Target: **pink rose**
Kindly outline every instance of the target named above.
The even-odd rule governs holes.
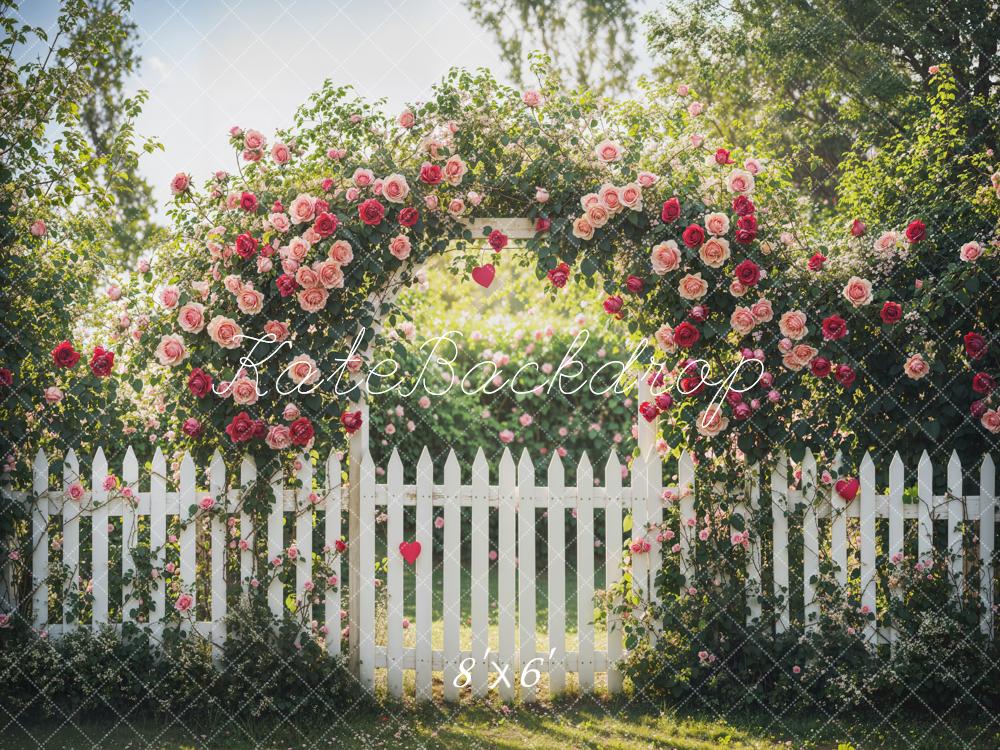
[[[641,188],[646,189],[651,187],[658,181],[658,177],[653,173],[648,171],[644,171],[638,174],[637,181]]]
[[[706,437],[714,437],[724,430],[728,425],[728,418],[723,415],[721,406],[712,406],[702,411],[698,416],[696,424],[697,430],[700,434]]]
[[[274,162],[280,165],[287,163],[290,159],[291,154],[287,145],[279,142],[273,145],[271,151],[271,155]]]
[[[251,150],[258,150],[263,147],[265,140],[263,135],[259,131],[252,129],[246,131],[244,138],[244,148]]]
[[[173,607],[180,613],[185,613],[192,609],[194,603],[194,599],[190,594],[182,593],[177,599]]]
[[[640,210],[642,207],[642,191],[640,186],[635,183],[629,183],[620,189],[619,194],[622,205],[632,210]]]
[[[339,288],[343,288],[344,284],[344,275],[339,265],[334,260],[323,260],[314,265],[314,270],[319,282],[325,289]]]
[[[155,355],[160,363],[165,366],[175,366],[181,363],[188,355],[183,339],[179,336],[171,334],[167,334],[162,336],[155,351]]]
[[[704,297],[708,290],[708,284],[702,277],[701,273],[685,275],[679,282],[678,291],[682,299],[693,300]]]
[[[269,428],[265,438],[265,442],[272,450],[283,450],[287,448],[291,445],[291,436],[289,428],[284,425],[274,425]]]
[[[448,212],[454,215],[460,215],[465,209],[465,204],[463,200],[459,198],[454,198],[449,203],[447,208]]]
[[[328,258],[343,266],[349,264],[354,258],[351,244],[345,240],[338,240],[333,242],[328,251]]]
[[[263,306],[264,295],[260,292],[249,288],[244,288],[237,296],[237,304],[240,310],[245,314],[254,314],[258,313],[262,310]]]
[[[167,309],[173,309],[178,304],[180,292],[177,286],[173,285],[162,287],[158,295],[160,303]]]
[[[507,429],[501,430],[498,434],[499,438],[502,443],[507,444],[513,442],[515,436],[513,432]]]
[[[301,266],[297,271],[295,275],[295,280],[298,285],[305,289],[315,288],[321,286],[318,275],[310,266]]]
[[[450,185],[455,186],[460,184],[464,175],[467,171],[467,166],[460,156],[456,155],[452,155],[446,162],[444,168],[444,172],[445,178]]]
[[[411,251],[411,244],[409,238],[404,235],[398,235],[390,241],[389,249],[391,254],[400,261],[405,260],[409,255]]]
[[[599,161],[603,163],[610,163],[618,161],[622,158],[622,146],[611,140],[603,140],[595,148],[595,153]]]
[[[317,312],[324,308],[327,302],[329,294],[327,290],[320,286],[304,289],[298,292],[297,297],[300,306],[303,311],[313,313]]]
[[[720,213],[710,213],[705,218],[705,227],[710,234],[718,236],[726,234],[729,230],[730,226],[730,221],[727,215]]]
[[[281,233],[288,232],[291,227],[291,222],[287,214],[280,212],[274,212],[276,213],[271,213],[268,220],[272,228]]]
[[[534,89],[528,89],[523,92],[522,96],[522,100],[527,107],[531,108],[535,108],[541,105],[542,99],[540,92]]]
[[[289,213],[292,224],[299,224],[313,221],[315,213],[315,199],[306,194],[299,194],[291,203],[289,207]]]
[[[173,195],[178,195],[187,191],[190,185],[190,177],[184,173],[177,173],[172,179],[170,185],[171,191]]]
[[[737,306],[732,314],[730,322],[732,329],[741,335],[746,335],[752,331],[756,323],[755,317],[749,307]]]
[[[919,380],[926,376],[930,370],[929,364],[923,358],[921,354],[917,353],[910,356],[905,362],[903,368],[906,375],[913,380]]]
[[[984,412],[981,417],[981,423],[986,429],[995,434],[1000,432],[1000,411],[992,409]]]
[[[283,410],[282,415],[285,420],[289,422],[293,422],[301,416],[301,413],[298,407],[292,403],[288,403]]]
[[[314,360],[309,355],[299,355],[293,359],[286,369],[291,380],[296,384],[312,384],[318,381],[320,374],[319,368]]]
[[[251,405],[257,402],[259,396],[255,382],[245,376],[239,376],[230,385],[230,390],[229,394],[235,403],[241,405]]]
[[[783,336],[793,340],[799,340],[803,338],[808,331],[806,324],[806,316],[803,312],[796,310],[792,310],[784,313],[779,320],[779,328]]]
[[[271,320],[264,324],[264,332],[273,336],[277,342],[283,341],[289,337],[289,330],[286,323],[279,321]]]
[[[30,234],[35,237],[43,237],[47,232],[47,228],[45,222],[40,219],[36,219],[30,226]]]
[[[44,397],[47,403],[52,404],[58,404],[63,400],[64,394],[61,389],[55,386],[51,386],[44,389]]]
[[[113,301],[118,301],[122,295],[122,291],[120,287],[114,284],[112,284],[107,288],[106,292],[108,297]]]
[[[388,201],[395,203],[400,203],[404,202],[409,193],[410,189],[408,184],[403,175],[399,174],[393,174],[386,177],[382,185],[382,195]]]
[[[699,256],[704,263],[710,267],[715,268],[719,268],[730,258],[730,248],[729,243],[725,238],[712,237],[703,243],[699,249]]]
[[[668,353],[672,353],[676,351],[678,347],[674,340],[674,328],[668,324],[664,324],[659,327],[654,335],[659,347]]]
[[[869,304],[873,299],[871,282],[852,275],[843,290],[843,296],[856,307]]]
[[[771,302],[767,298],[762,298],[751,306],[751,311],[757,323],[761,323],[770,322],[773,318],[773,310]]]
[[[201,303],[193,302],[189,302],[180,308],[178,312],[178,323],[183,331],[194,334],[199,333],[205,326],[204,312],[206,308]]]
[[[355,186],[359,188],[367,187],[372,185],[375,179],[374,173],[370,170],[358,167],[352,175],[352,180]]]
[[[397,121],[400,127],[407,129],[412,128],[415,123],[415,115],[411,110],[407,109],[400,113]]]
[[[430,194],[424,197],[424,202],[425,206],[428,210],[433,211],[437,210],[439,206],[439,199],[437,195]]]
[[[726,186],[730,192],[744,194],[752,192],[754,188],[755,183],[753,175],[749,172],[744,170],[736,169],[726,178]]]
[[[543,204],[549,201],[550,197],[549,192],[545,189],[541,187],[536,188],[535,200],[539,203]]]
[[[974,241],[971,241],[962,245],[960,252],[960,260],[967,262],[975,262],[982,254],[982,248],[980,244]]]
[[[221,315],[217,315],[207,324],[207,331],[211,339],[218,345],[223,348],[230,349],[239,348],[242,337],[242,331],[238,324],[233,320],[227,317]]]
[[[578,238],[584,240],[589,240],[593,238],[594,232],[594,227],[590,222],[588,216],[584,215],[579,217],[573,222],[572,229],[573,235]]]
[[[661,275],[677,269],[680,263],[680,253],[676,242],[672,240],[668,240],[653,247],[651,254],[651,262],[654,273]]]

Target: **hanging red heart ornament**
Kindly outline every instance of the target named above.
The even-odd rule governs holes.
[[[496,271],[494,265],[488,263],[473,269],[471,274],[474,281],[485,288],[488,288],[492,283],[495,277]]]
[[[413,565],[421,553],[421,546],[420,542],[415,541],[413,542],[401,542],[399,546],[399,551],[403,558],[408,564]]]
[[[836,493],[847,503],[853,501],[857,495],[860,485],[860,481],[856,478],[839,479],[835,485]]]

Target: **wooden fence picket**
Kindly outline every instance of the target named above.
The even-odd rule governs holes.
[[[762,612],[762,558],[761,542],[758,533],[747,524],[744,531],[750,533],[749,543],[750,547],[747,565],[747,577],[751,593],[749,598],[747,614],[748,625],[754,623],[760,619]],[[751,517],[755,517],[760,509],[760,463],[755,463],[750,467],[749,484],[749,504]]]
[[[904,545],[904,514],[903,501],[905,477],[905,469],[899,453],[895,452],[889,468],[889,494],[888,499],[889,539],[888,552],[890,565],[901,565],[903,561]],[[888,630],[888,638],[891,644],[897,640],[897,629],[890,623]],[[898,584],[890,590],[889,595],[895,598],[899,597],[901,593]]]
[[[536,609],[535,510],[536,506],[534,468],[526,448],[519,459],[517,470],[518,491],[517,533],[519,644],[518,674],[535,659],[537,651],[536,630]],[[521,699],[527,702],[533,702],[537,696],[537,685],[527,679],[521,686]]]
[[[995,539],[995,517],[996,507],[995,484],[995,466],[991,455],[987,454],[982,461],[980,475],[980,557],[981,563],[980,584],[981,600],[983,607],[981,621],[982,632],[990,636],[994,635],[994,577],[995,571],[993,559]]]
[[[622,506],[622,488],[621,465],[616,452],[612,451],[608,458],[605,468],[605,484],[607,501],[605,508],[605,547],[606,589],[610,591],[621,579],[621,566],[623,545]],[[621,669],[617,666],[624,654],[622,624],[621,616],[613,612],[607,612],[608,664],[608,691],[612,694],[621,693],[623,686],[623,677]]]
[[[801,484],[803,499],[805,506],[803,513],[803,593],[805,625],[807,630],[813,631],[818,625],[820,613],[820,606],[817,599],[816,586],[819,573],[819,559],[820,549],[816,501],[818,476],[816,462],[811,450],[807,449],[802,463],[801,474]]]
[[[771,501],[773,532],[773,587],[775,600],[780,602],[775,627],[777,633],[785,633],[790,625],[789,560],[788,557],[788,497],[789,491],[787,469],[787,458],[784,452],[779,452],[778,458],[771,474]]]
[[[342,566],[342,556],[337,553],[337,542],[341,540],[342,489],[341,484],[341,464],[336,452],[331,450],[327,460],[325,474],[325,503],[324,526],[325,555],[331,559],[331,573],[335,581],[328,583],[325,599],[324,624],[326,628],[325,642],[328,653],[339,655],[341,651],[341,592],[343,587]]]
[[[933,547],[933,521],[935,509],[933,491],[933,468],[930,458],[925,449],[919,459],[918,468],[918,555],[919,561],[925,561],[930,557]]]
[[[475,697],[486,696],[488,675],[489,625],[489,470],[482,448],[477,451],[472,468],[471,568],[472,652],[474,663],[472,670],[472,692]]]
[[[158,573],[153,583],[152,600],[153,598],[152,620],[156,634],[162,634],[162,621],[165,613],[166,587],[164,579],[166,562],[166,520],[167,464],[161,449],[158,445],[152,461],[150,481],[150,549],[153,556],[152,563],[153,567]]]
[[[402,626],[404,606],[403,573],[404,562],[399,549],[403,539],[403,464],[398,452],[395,448],[390,457],[386,472],[387,504],[386,532],[387,536],[386,611],[387,645],[387,684],[390,695],[395,698],[401,698],[403,694],[403,630]]]
[[[497,556],[497,578],[498,582],[497,603],[498,638],[498,660],[501,665],[509,665],[510,671],[505,675],[498,675],[498,690],[502,701],[512,701],[516,694],[516,680],[510,675],[517,670],[516,651],[516,512],[518,499],[516,495],[516,469],[509,448],[505,447],[499,463],[498,484],[499,494]]]
[[[548,642],[550,654],[549,663],[549,681],[550,695],[555,696],[565,691],[567,668],[565,638],[565,554],[566,546],[565,541],[564,468],[558,453],[554,453],[548,467],[548,511],[547,521],[548,543],[547,559],[548,573]]]
[[[594,528],[594,514],[592,494],[594,488],[592,464],[584,451],[577,466],[577,492],[576,517],[577,535],[576,545],[577,619],[578,648],[577,671],[580,691],[592,691],[594,686]]]
[[[678,497],[680,525],[677,538],[680,546],[680,569],[685,588],[691,585],[694,573],[693,564],[694,541],[696,537],[696,528],[691,522],[696,522],[694,501],[696,492],[693,456],[687,451],[683,451],[678,462]]]
[[[123,498],[121,505],[122,527],[122,622],[129,622],[133,620],[133,611],[137,603],[132,597],[133,585],[125,581],[135,573],[135,567],[132,552],[138,545],[138,519],[136,507],[139,497],[138,464],[133,448],[129,445],[123,461],[122,476],[123,486],[131,490],[131,496]]]
[[[272,505],[267,517],[267,559],[266,568],[271,577],[268,585],[267,596],[269,607],[272,615],[277,618],[283,618],[285,608],[284,601],[285,597],[283,584],[280,574],[280,562],[284,557],[284,492],[283,477],[279,469],[272,474],[270,482]]]
[[[832,481],[829,492],[831,512],[831,557],[837,569],[836,576],[840,588],[846,588],[848,579],[848,549],[847,526],[847,502],[836,490],[836,483]],[[842,462],[842,455],[839,450],[835,456],[832,468],[833,476],[838,476]]]
[[[220,453],[216,451],[213,455],[209,469],[209,494],[215,502],[215,507],[222,509],[224,514],[213,513],[209,524],[210,542],[210,584],[211,588],[210,605],[210,613],[213,648],[213,654],[218,660],[226,639],[227,591],[226,571],[227,551],[227,488],[225,464]]]
[[[64,458],[63,473],[63,497],[61,498],[63,531],[62,536],[62,546],[63,564],[69,576],[63,594],[63,610],[62,623],[65,625],[73,622],[72,607],[78,598],[79,570],[79,552],[80,520],[83,504],[72,501],[68,495],[69,486],[79,481],[79,463],[74,450],[70,449]]]
[[[197,605],[196,576],[196,522],[195,518],[196,508],[196,469],[192,458],[189,453],[185,453],[180,466],[179,507],[181,523],[181,530],[179,535],[180,557],[180,576],[182,593],[189,593]],[[197,612],[196,605],[191,611]]]
[[[108,465],[103,449],[98,447],[93,458],[91,483],[92,523],[92,558],[91,562],[92,576],[92,627],[96,631],[108,623],[109,615],[109,572],[108,568],[109,542],[108,528],[109,516],[107,503],[108,492],[103,485],[105,478],[108,474]]]
[[[875,641],[878,624],[876,578],[876,509],[875,466],[870,454],[866,452],[860,466],[860,525],[861,601],[862,609],[869,618],[865,626],[865,637],[870,643]]]
[[[312,613],[311,597],[306,589],[313,584],[313,504],[311,498],[315,496],[313,492],[313,464],[307,456],[300,454],[296,474],[299,485],[296,494],[296,516],[294,536],[297,552],[295,563],[296,579],[295,597],[302,607],[306,621],[311,620]]]
[[[240,580],[243,593],[249,596],[250,586],[250,580],[254,575],[254,563],[257,535],[256,531],[253,527],[251,514],[245,509],[246,499],[243,495],[256,483],[257,475],[256,463],[252,456],[248,455],[243,458],[240,467],[240,481],[241,495],[239,499],[240,512],[239,516],[240,562]]]
[[[947,466],[947,485],[948,495],[946,508],[948,524],[947,535],[948,550],[951,556],[950,568],[956,595],[964,589],[964,564],[963,537],[965,518],[965,508],[963,496],[963,480],[961,463],[957,453],[953,450]]]
[[[459,689],[456,683],[459,673],[460,659],[461,605],[462,538],[459,499],[461,481],[460,468],[456,453],[451,449],[446,460],[444,472],[444,517],[443,569],[444,575],[443,590],[444,696],[446,700],[455,701],[459,696]]]
[[[415,520],[416,540],[421,546],[421,553],[415,562],[415,585],[416,601],[415,606],[416,628],[415,651],[415,696],[418,701],[427,701],[433,697],[432,667],[433,651],[432,631],[433,625],[432,602],[433,580],[433,516],[432,503],[433,481],[433,466],[429,451],[425,445],[418,460],[416,479],[416,507]]]

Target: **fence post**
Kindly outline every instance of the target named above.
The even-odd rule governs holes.
[[[355,410],[360,410],[362,415],[362,424],[349,439],[349,451],[348,546],[348,586],[349,590],[348,627],[349,668],[355,676],[360,676],[360,655],[359,651],[360,621],[360,593],[362,572],[360,568],[360,543],[361,469],[364,458],[368,453],[369,430],[368,409],[367,403],[363,399],[353,405]],[[371,576],[374,571],[366,571],[366,575]]]

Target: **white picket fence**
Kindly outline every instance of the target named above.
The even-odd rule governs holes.
[[[443,484],[434,484],[433,462],[425,449],[415,469],[415,484],[405,484],[403,462],[394,453],[380,483],[368,446],[367,408],[362,405],[366,423],[351,439],[348,483],[341,484],[341,462],[331,454],[320,473],[302,456],[295,489],[284,488],[280,475],[268,481],[275,499],[264,530],[268,560],[254,560],[251,521],[241,509],[241,488],[257,478],[253,461],[244,458],[239,477],[227,478],[221,455],[212,459],[205,488],[189,455],[180,462],[177,490],[169,490],[165,457],[157,450],[147,481],[142,481],[134,452],[127,452],[119,476],[135,493],[134,501],[109,500],[102,483],[110,471],[102,450],[91,461],[89,496],[80,504],[66,498],[66,489],[79,479],[79,461],[72,450],[64,457],[62,489],[50,488],[48,459],[41,451],[34,460],[31,617],[35,626],[56,636],[76,627],[119,627],[129,616],[131,591],[124,589],[121,602],[109,602],[109,520],[121,518],[123,540],[135,540],[140,517],[148,517],[150,549],[158,550],[155,566],[162,570],[169,517],[181,520],[179,574],[183,591],[197,590],[196,524],[183,523],[206,493],[227,509],[210,520],[206,619],[190,626],[219,646],[225,642],[229,586],[226,575],[226,555],[238,555],[243,588],[255,574],[255,565],[285,554],[288,536],[297,547],[294,594],[300,597],[313,577],[313,550],[347,536],[347,571],[336,561],[334,574],[347,573],[349,602],[344,606],[339,589],[325,592],[322,620],[328,650],[341,653],[342,606],[347,611],[349,664],[363,686],[374,690],[378,673],[392,696],[402,696],[410,674],[417,699],[431,698],[437,674],[447,701],[468,690],[480,697],[495,688],[503,699],[534,700],[545,683],[551,696],[573,686],[585,692],[604,682],[611,693],[622,690],[622,676],[616,666],[623,655],[622,631],[612,612],[600,629],[594,625],[595,557],[604,563],[607,587],[619,580],[627,542],[645,536],[651,549],[631,557],[634,586],[655,599],[653,581],[665,554],[653,531],[664,519],[662,464],[655,452],[655,423],[639,422],[640,456],[632,462],[629,484],[623,484],[620,459],[612,453],[598,485],[586,455],[576,465],[575,486],[566,486],[563,461],[555,454],[548,463],[545,486],[535,483],[536,469],[527,451],[515,458],[504,449],[494,484],[482,448],[467,471],[452,451],[443,466]],[[905,525],[917,523],[918,555],[925,556],[933,549],[933,520],[947,520],[947,547],[955,556],[951,573],[960,585],[968,555],[980,557],[984,632],[993,633],[995,466],[988,454],[979,467],[979,495],[964,495],[962,466],[954,454],[946,467],[947,494],[933,495],[933,466],[926,454],[910,475],[897,455],[888,468],[888,488],[877,489],[875,463],[866,455],[859,468],[859,496],[849,504],[817,479],[816,462],[807,450],[798,482],[791,482],[785,458],[769,471],[773,542],[770,566],[775,594],[784,598],[774,626],[781,633],[793,621],[788,592],[791,564],[801,565],[804,611],[794,613],[811,627],[818,611],[814,580],[824,548],[839,566],[841,585],[846,586],[851,539],[859,539],[860,601],[877,614],[877,519],[888,519],[888,557],[903,551]],[[80,519],[92,516],[92,622],[72,623],[68,610],[50,619],[49,565],[63,565],[79,580]],[[677,566],[690,575],[693,559],[696,469],[690,455],[682,454],[678,466]],[[747,568],[748,622],[760,618],[761,540],[751,537]],[[535,626],[540,597],[535,534],[542,533],[547,550],[545,631]],[[802,560],[789,561],[789,513],[802,505]],[[398,550],[403,541],[420,543],[422,550],[414,564],[412,592],[404,589],[406,564]],[[762,508],[761,482],[754,482],[747,499],[742,488],[733,495],[737,514]],[[575,578],[576,646],[567,647],[567,581]],[[170,602],[161,583],[153,588],[152,628],[159,630]],[[276,616],[284,613],[288,591],[275,579],[267,589],[269,606]],[[228,518],[235,517],[250,549],[231,551]],[[443,516],[443,554],[434,565],[434,515]],[[865,634],[871,641],[892,642],[896,634],[874,621]],[[384,548],[387,565],[384,588],[376,584],[376,558]],[[470,621],[462,622],[463,576],[469,576]],[[61,550],[51,550],[50,519],[61,525]],[[441,586],[443,610],[439,624],[433,619],[433,593]],[[566,560],[569,545],[569,513],[575,516],[576,551]],[[979,549],[963,547],[963,530],[972,524]],[[129,544],[123,544],[122,573],[135,569]],[[414,601],[415,620],[404,629],[405,602]],[[496,565],[497,597],[490,597],[490,565]],[[904,488],[915,485],[918,502],[904,502]],[[415,519],[414,534],[403,537],[407,512]],[[497,516],[496,537],[491,539],[490,514]],[[595,551],[596,529],[604,529],[601,547]],[[108,619],[111,610],[123,613],[116,623]],[[532,685],[536,671],[544,680]]]

